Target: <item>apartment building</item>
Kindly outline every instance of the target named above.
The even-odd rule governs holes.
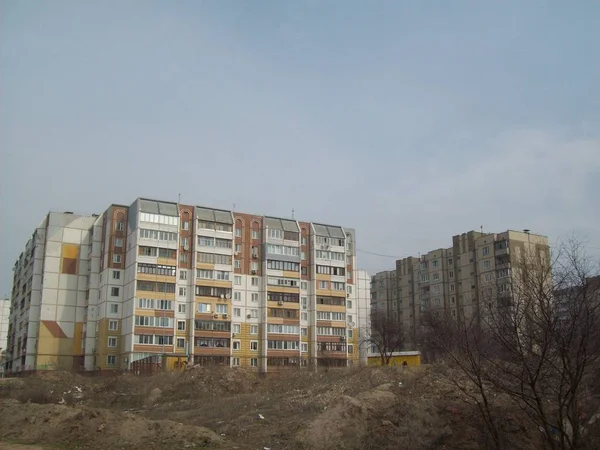
[[[371,277],[371,289],[371,314],[390,316],[393,311],[397,311],[398,305],[397,288],[396,271],[394,270],[379,272]]]
[[[406,349],[416,349],[418,345],[420,323],[424,312],[432,310],[446,314],[450,317],[462,317],[466,318],[479,317],[482,311],[481,305],[484,288],[493,284],[499,296],[511,296],[511,286],[514,281],[513,266],[526,252],[536,255],[543,259],[550,255],[547,237],[526,232],[508,230],[502,233],[486,233],[473,231],[453,236],[451,247],[432,250],[417,257],[408,257],[396,261],[395,279],[396,285],[394,294],[388,294],[388,308],[377,305],[379,309],[397,319],[406,332]],[[379,284],[383,279],[382,290],[386,282],[392,278],[387,271],[373,276],[374,284]],[[377,301],[373,298],[372,305]]]
[[[0,299],[0,374],[3,370],[4,366],[4,357],[7,346],[7,341],[8,331],[10,312],[10,299],[6,298],[4,299]]]
[[[359,363],[360,326],[369,307],[369,286],[365,285],[366,273],[356,270],[355,231],[343,227],[139,198],[129,206],[114,204],[100,215],[82,216],[69,213],[50,213],[36,230],[15,265],[8,339],[7,367],[12,372],[60,368],[129,370],[137,363],[166,355],[178,356],[188,364],[213,364],[254,367],[263,371],[283,366],[344,366]]]

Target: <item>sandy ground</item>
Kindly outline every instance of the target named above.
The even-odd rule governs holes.
[[[362,368],[314,373],[307,371],[285,372],[264,377],[242,370],[214,368],[193,370],[180,374],[162,374],[151,377],[122,376],[93,378],[55,372],[36,377],[11,380],[0,385],[0,443],[0,448],[17,449],[16,443],[58,449],[167,449],[203,448],[277,450],[390,449],[484,449],[482,429],[475,406],[467,403],[453,385],[435,371],[427,368]],[[512,436],[510,449],[534,449],[535,430],[515,411],[507,407],[502,411],[508,437]]]

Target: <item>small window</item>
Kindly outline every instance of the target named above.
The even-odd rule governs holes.
[[[239,334],[241,331],[241,325],[239,324],[233,324],[232,329],[233,334]]]
[[[114,320],[109,320],[109,324],[108,329],[111,331],[116,331],[118,328],[118,321]]]
[[[236,317],[241,317],[241,308],[233,308],[233,316]]]
[[[239,292],[234,292],[233,295],[233,300],[236,301],[241,301],[241,293]]]
[[[123,247],[123,239],[119,237],[117,237],[116,239],[115,237],[114,243],[115,247]]]
[[[234,284],[236,285],[240,285],[242,284],[242,280],[241,276],[234,276]]]
[[[258,341],[251,341],[250,344],[250,349],[253,351],[258,351]]]
[[[251,296],[251,301],[254,302],[258,302],[258,293],[252,293]]]
[[[251,325],[250,331],[250,335],[251,334],[255,335],[258,334],[258,325]]]
[[[186,287],[179,287],[179,296],[186,296],[187,291]]]
[[[235,341],[234,339],[233,344],[233,350],[237,350],[239,351],[241,347],[241,345],[240,341]]]
[[[107,346],[110,348],[116,348],[117,346],[117,337],[108,337],[108,342]]]
[[[116,365],[116,355],[107,355],[107,365]]]
[[[237,367],[240,366],[240,358],[236,357],[232,358],[232,365],[233,367]]]
[[[119,254],[114,254],[113,257],[113,263],[121,263],[121,255]]]
[[[185,338],[177,338],[176,344],[177,346],[177,348],[185,348]]]
[[[236,228],[235,231],[236,238],[237,237],[241,237],[242,235],[242,230],[240,228]]]
[[[187,280],[187,270],[182,270],[180,271],[180,275],[179,279],[182,280]]]
[[[112,278],[117,280],[120,279],[120,271],[115,271],[117,270],[113,271],[112,272]]]
[[[111,295],[112,297],[116,297],[119,296],[119,287],[111,287]]]
[[[254,239],[258,239],[259,237],[259,232],[256,230],[252,230],[251,235],[253,240]]]
[[[117,231],[124,231],[124,222],[120,221],[121,222],[116,222],[115,226]]]
[[[251,358],[250,362],[252,367],[257,367],[258,365],[258,359],[256,358]]]
[[[241,267],[241,261],[237,260],[235,260],[235,264],[234,265],[236,269],[240,269]]]
[[[177,329],[180,331],[185,331],[186,327],[186,322],[184,321],[178,321],[177,324]]]
[[[259,281],[258,277],[253,277],[252,276],[251,281],[252,286],[257,286],[259,285]]]
[[[109,312],[112,314],[117,314],[118,312],[118,304],[111,303],[110,305],[109,303]]]
[[[301,343],[301,351],[304,352],[308,352],[308,343]]]
[[[189,221],[182,221],[181,226],[182,224],[182,229],[185,230],[189,230],[189,225],[190,225]]]
[[[184,304],[179,304],[178,307],[178,312],[181,313],[186,313],[186,305]]]
[[[347,300],[347,309],[352,309],[352,300]]]

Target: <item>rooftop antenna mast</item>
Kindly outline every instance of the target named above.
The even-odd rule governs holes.
[[[292,219],[296,218],[294,217],[295,215],[295,209],[292,209]]]
[[[182,203],[181,202],[181,193],[179,193],[178,196],[178,204]]]

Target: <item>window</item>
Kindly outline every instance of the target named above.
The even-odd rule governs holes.
[[[197,278],[204,279],[213,279],[213,271],[211,270],[199,269],[198,268],[196,272]]]
[[[237,237],[241,237],[242,235],[242,230],[240,228],[236,228],[235,231],[236,238]]]
[[[269,238],[284,240],[284,234],[283,230],[275,229],[270,228],[269,230],[268,228],[268,234]]]
[[[299,342],[297,341],[291,341],[273,340],[269,340],[267,343],[267,347],[268,349],[279,350],[298,350],[299,348]]]
[[[187,263],[188,257],[187,253],[183,253],[182,251],[179,256],[179,261],[182,263]]]
[[[232,363],[232,367],[236,367],[240,366],[240,358],[238,357],[233,357],[235,358],[231,358]]]
[[[112,272],[112,278],[117,280],[120,279],[120,271],[114,270]]]
[[[490,262],[489,260],[485,260],[484,262],[483,260],[483,268],[485,269],[489,269],[490,267]]]
[[[250,349],[253,351],[258,351],[258,341],[251,341],[250,344]]]
[[[454,278],[454,271],[450,271],[449,274],[449,278]]]
[[[301,351],[304,352],[308,352],[308,343],[301,343]]]
[[[347,331],[348,339],[354,338],[353,337],[353,331],[352,329],[348,329]]]
[[[205,303],[198,303],[197,308],[197,312],[200,313],[210,313],[211,311],[211,304]]]
[[[438,266],[438,260],[433,260],[432,263],[432,267],[437,268]]]
[[[259,281],[258,277],[252,277],[251,280],[251,285],[253,286],[257,286],[259,285]]]
[[[110,348],[116,348],[117,346],[117,337],[108,337],[108,341],[107,346]]]
[[[118,223],[117,221],[115,225],[116,231],[124,231],[124,222],[120,221]]]
[[[177,346],[177,348],[185,348],[185,338],[177,338],[176,344]]]
[[[218,314],[227,314],[228,312],[228,308],[227,304],[216,304],[216,308],[215,312]]]
[[[179,296],[186,296],[187,291],[186,287],[179,287]]]
[[[308,305],[308,302],[307,297],[301,297],[301,301],[302,309],[307,309]]]
[[[259,232],[256,230],[252,230],[251,235],[252,239],[258,239],[259,237]]]
[[[250,314],[251,318],[258,318],[258,309],[250,309]]]
[[[230,280],[230,276],[231,272],[227,271],[216,271],[214,272],[215,276],[215,279],[219,280],[223,280],[226,281]]]
[[[154,309],[154,299],[140,298],[139,297],[137,307],[143,309]]]
[[[117,247],[123,247],[123,239],[119,237],[116,237],[114,240],[114,246]]]
[[[440,277],[438,272],[437,272],[433,274],[433,280],[435,281],[439,281]]]
[[[118,321],[114,320],[109,320],[109,322],[108,329],[111,331],[116,331],[118,328]]]
[[[303,290],[307,290],[307,282],[303,282],[305,281],[301,282],[301,289]]]
[[[483,256],[485,256],[489,255],[489,246],[487,246],[482,248],[482,252]]]
[[[250,363],[251,367],[257,367],[258,365],[258,359],[256,358],[251,358]]]
[[[236,285],[240,285],[242,284],[242,280],[241,276],[234,276],[234,284]]]
[[[182,270],[180,271],[180,275],[179,279],[182,280],[187,280],[187,272],[186,270]]]
[[[153,344],[154,342],[154,335],[140,335],[136,334],[135,336],[134,334],[134,343],[139,344]]]
[[[239,351],[241,347],[241,345],[240,341],[233,341],[233,348],[232,348],[234,351],[237,350]]]
[[[348,309],[352,309],[352,300],[347,300],[347,307]]]
[[[118,312],[118,307],[119,305],[114,303],[110,303],[112,304],[109,304],[109,313],[113,314],[117,314]]]
[[[307,238],[303,236],[301,239],[301,245],[307,245]]]
[[[455,290],[455,286],[456,285],[452,284],[450,286],[450,291],[454,291]]]
[[[233,334],[239,334],[241,331],[241,324],[233,324],[232,330]]]
[[[450,302],[453,306],[456,303],[455,296],[451,296],[450,298]]]
[[[306,260],[306,255],[304,251],[302,251],[301,254],[301,260]]]
[[[347,347],[348,349],[348,353],[353,353],[353,347],[355,347],[351,344],[350,343]]]
[[[116,363],[116,355],[107,355],[107,365],[115,365]]]
[[[186,305],[184,304],[179,304],[178,307],[178,312],[181,313],[186,313]]]
[[[241,293],[239,292],[234,292],[233,295],[233,300],[236,301],[241,301]]]
[[[299,333],[300,329],[298,326],[294,325],[286,325],[268,324],[268,328],[267,329],[268,333],[285,334],[293,334],[297,335]]]
[[[254,302],[258,302],[258,293],[252,293],[251,296],[251,301]]]
[[[303,321],[307,321],[307,312],[302,312],[301,315],[301,320]]]
[[[422,274],[421,277],[421,281],[424,282],[428,282],[429,280],[429,274]]]
[[[214,247],[214,238],[210,237],[207,237],[199,236],[197,240],[198,242],[198,246],[203,247]]]
[[[182,221],[181,226],[182,230],[189,230],[189,228],[190,222],[188,221]]]
[[[250,334],[254,335],[258,334],[258,325],[251,325],[250,330]]]
[[[121,255],[119,254],[114,254],[113,257],[113,263],[121,263]]]
[[[321,289],[329,289],[329,282],[327,281],[321,280],[320,279],[318,288]]]
[[[177,321],[177,330],[181,331],[185,331],[186,329],[186,322],[184,321]]]
[[[491,274],[487,273],[485,274],[484,275],[484,281],[487,282],[491,281]]]
[[[233,308],[233,316],[236,317],[241,317],[241,308]]]

